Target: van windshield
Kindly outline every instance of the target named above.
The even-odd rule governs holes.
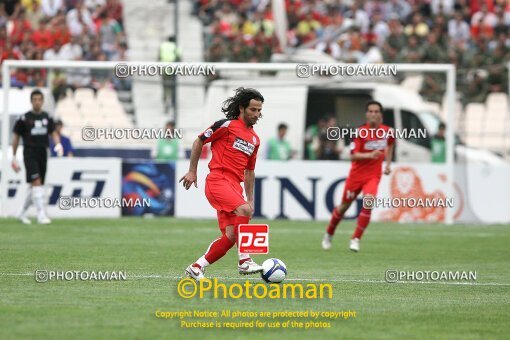
[[[437,134],[439,126],[441,122],[440,118],[435,114],[431,112],[425,111],[420,111],[419,114],[420,117],[427,130],[429,136],[433,136]],[[455,144],[463,144],[458,135],[456,133],[455,136]]]
[[[430,136],[434,136],[438,131],[439,124],[441,123],[440,119],[434,114],[430,112],[425,111],[421,111],[420,114],[420,118],[422,118],[422,121]]]

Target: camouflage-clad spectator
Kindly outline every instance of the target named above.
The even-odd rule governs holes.
[[[400,59],[404,62],[409,63],[419,63],[422,58],[422,50],[419,42],[419,38],[415,35],[409,36],[406,44],[401,51],[400,55]]]
[[[384,60],[388,62],[399,62],[399,52],[404,46],[406,42],[405,37],[402,33],[403,29],[397,17],[393,16],[389,22],[389,27],[390,33],[384,44],[383,48],[383,52]]]
[[[487,81],[488,73],[482,70],[476,70],[469,73],[467,77],[467,89],[464,94],[462,98],[462,103],[465,107],[467,104],[472,102],[477,103],[483,103],[487,98],[489,91],[489,85]]]
[[[427,101],[434,102],[440,104],[442,103],[442,100],[445,93],[445,78],[443,74],[431,73],[425,75],[420,93]]]
[[[276,33],[276,25],[270,0],[194,0],[195,11],[205,26],[205,58],[210,61],[258,62],[271,60],[271,54],[283,52],[282,48],[310,48],[324,53],[341,62],[430,63],[454,63],[457,67],[458,91],[463,91],[463,97],[481,101],[487,94],[475,95],[476,83],[485,77],[489,84],[488,91],[506,91],[506,63],[510,61],[510,6],[506,1],[430,0],[409,1],[401,0],[354,0],[350,1],[326,0],[284,0],[288,31]],[[444,80],[429,74],[424,80],[421,91],[428,99],[441,103],[444,92]],[[281,33],[285,33],[286,46],[282,45]]]
[[[438,36],[434,33],[430,33],[427,37],[425,44],[423,45],[422,58],[423,63],[440,63],[445,61],[446,57],[444,46],[441,45],[438,40]]]

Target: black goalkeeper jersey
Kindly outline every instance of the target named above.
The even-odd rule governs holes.
[[[49,144],[49,140],[48,136],[55,130],[54,122],[44,110],[39,114],[29,111],[18,118],[14,126],[13,131],[14,132],[22,137],[24,146],[28,147],[47,148]]]

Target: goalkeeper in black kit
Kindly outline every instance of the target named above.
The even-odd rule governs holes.
[[[13,153],[12,168],[18,173],[21,169],[16,159],[16,154],[20,139],[22,139],[24,147],[23,152],[23,156],[26,173],[26,180],[30,185],[29,189],[20,213],[18,217],[21,222],[25,224],[31,223],[26,214],[30,206],[34,204],[37,210],[37,222],[40,224],[48,224],[52,222],[46,215],[44,203],[44,186],[48,156],[49,136],[52,138],[55,145],[54,150],[60,158],[63,154],[63,148],[58,133],[56,133],[53,119],[49,117],[48,113],[42,111],[44,96],[40,90],[34,90],[31,94],[30,98],[32,106],[32,110],[20,116],[17,120],[14,126],[12,143]]]

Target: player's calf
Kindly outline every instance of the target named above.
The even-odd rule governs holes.
[[[198,281],[204,278],[205,267],[217,261],[225,255],[235,243],[228,238],[227,233],[221,237],[212,242],[204,255],[200,257],[197,261],[186,268],[185,272],[188,276],[193,278]]]
[[[330,221],[327,227],[326,232],[323,237],[321,244],[324,250],[329,250],[332,245],[332,239],[336,229],[338,225],[342,219],[344,214],[351,205],[352,201],[343,201],[340,205],[334,208],[332,214]]]
[[[352,236],[352,239],[361,239],[366,229],[367,228],[371,218],[371,209],[368,209],[364,207],[361,210],[357,220],[357,226]]]

